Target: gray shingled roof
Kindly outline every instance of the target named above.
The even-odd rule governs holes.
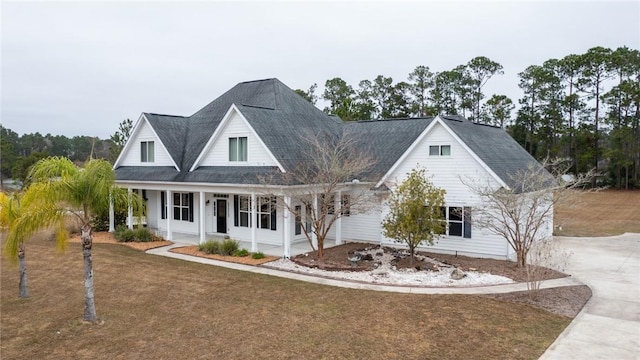
[[[362,177],[368,180],[377,181],[391,168],[417,138],[429,125],[433,121],[433,117],[427,118],[401,119],[395,119],[371,121],[345,122],[344,126],[348,129],[350,134],[356,134],[360,143],[360,147],[377,159],[377,163],[368,174],[363,174]]]
[[[181,171],[177,171],[171,167],[117,167],[116,172],[117,180],[145,180],[152,181],[247,184],[258,183],[259,174],[273,174],[275,167],[233,167],[229,166],[199,167],[193,173],[189,170],[231,106],[235,104],[265,144],[285,169],[293,169],[299,161],[304,161],[307,150],[302,138],[321,133],[337,136],[342,132],[357,134],[360,148],[379,160],[376,166],[366,174],[360,176],[361,180],[377,181],[388,171],[431,122],[435,118],[400,119],[353,122],[342,122],[339,118],[325,114],[278,80],[267,79],[240,83],[189,117],[145,113],[145,115]],[[510,184],[509,174],[537,162],[502,129],[472,123],[459,116],[443,116],[443,120],[505,183]]]
[[[519,186],[512,181],[512,175],[519,170],[524,170],[531,166],[540,167],[540,163],[527,152],[507,133],[503,129],[491,126],[473,123],[460,116],[442,116],[446,123],[459,138],[501,179],[511,188]]]

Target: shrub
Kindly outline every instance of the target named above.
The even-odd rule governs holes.
[[[252,256],[253,259],[261,259],[265,258],[265,255],[261,252],[256,252],[258,253],[253,253]]]
[[[218,241],[214,240],[208,240],[198,245],[198,250],[203,252],[207,254],[219,254],[220,244]]]
[[[222,242],[219,251],[220,249],[220,255],[230,256],[231,255],[239,249],[239,241],[231,239],[227,239]]]
[[[245,257],[249,255],[249,254],[248,250],[244,249],[240,249],[242,250],[236,250],[233,254],[234,257]]]
[[[152,234],[148,228],[141,227],[134,230],[133,229],[134,235],[134,241],[137,242],[148,242],[153,241],[152,238]]]
[[[114,232],[114,236],[118,242],[133,242],[135,239],[135,234],[134,230],[130,229],[125,226],[117,226]]]

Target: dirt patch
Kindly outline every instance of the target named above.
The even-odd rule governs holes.
[[[156,248],[166,246],[173,244],[173,242],[165,240],[161,241],[143,242],[118,242],[114,237],[113,233],[105,232],[95,232],[92,234],[93,238],[93,243],[99,243],[118,244],[127,246],[138,250],[145,251]],[[68,242],[75,243],[80,243],[80,234],[74,234],[69,238]]]
[[[580,286],[570,286],[555,288],[543,289],[539,290],[538,295],[533,299],[528,291],[524,291],[500,294],[488,294],[482,296],[504,301],[522,303],[527,304],[544,309],[552,313],[573,318],[578,315],[580,311],[592,296],[592,291],[587,285]]]
[[[345,270],[354,271],[370,271],[374,269],[375,260],[362,260],[353,268],[349,259],[354,252],[370,249],[378,249],[386,251],[394,251],[394,248],[382,247],[372,244],[353,242],[329,248],[324,250],[324,261],[321,263],[317,261],[317,251],[299,255],[291,260],[303,266],[319,268],[325,270],[341,271]],[[427,252],[417,252],[417,254],[459,268],[464,271],[472,271],[483,272],[508,277],[517,282],[526,282],[526,273],[511,261],[460,256]],[[429,262],[415,261],[411,265],[409,257],[404,257],[395,264],[398,269],[417,267],[426,268],[432,266]],[[557,271],[549,270],[544,272],[544,280],[566,277],[568,275]]]
[[[278,257],[270,256],[266,256],[261,259],[254,259],[250,256],[239,257],[229,256],[225,256],[214,254],[207,254],[203,252],[199,251],[197,246],[187,246],[183,247],[174,248],[169,250],[171,252],[194,256],[216,260],[243,264],[248,265],[255,265],[255,266],[270,262],[279,259]]]

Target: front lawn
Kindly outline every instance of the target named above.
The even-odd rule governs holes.
[[[607,190],[598,192],[582,192],[566,201],[560,203],[555,206],[554,223],[554,235],[569,236],[584,236],[589,237],[618,235],[628,232],[640,233],[640,190]]]
[[[537,359],[571,320],[527,305],[503,302],[479,296],[451,295],[420,295],[363,291],[324,286],[150,255],[124,246],[113,244],[94,244],[94,260],[97,313],[104,323],[95,325],[83,324],[81,320],[83,307],[82,258],[79,244],[70,244],[65,254],[56,254],[52,241],[35,239],[26,246],[31,299],[17,299],[17,269],[4,259],[1,266],[1,358],[74,359],[190,359],[194,358],[351,359],[422,359],[427,358],[450,359],[470,358],[485,359]]]

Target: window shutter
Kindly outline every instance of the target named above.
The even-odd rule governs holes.
[[[165,191],[161,191],[161,219],[166,219],[166,197],[166,193]]]
[[[464,210],[464,219],[463,223],[464,227],[464,232],[463,237],[466,238],[471,238],[472,234],[472,208],[470,207],[465,207]]]
[[[189,220],[190,222],[194,222],[194,203],[193,205],[194,199],[194,193],[189,193]]]
[[[234,226],[236,226],[236,228],[239,224],[239,197],[238,195],[234,195]]]
[[[274,196],[271,200],[271,230],[275,231],[276,229],[277,221],[276,214],[277,216],[276,209],[276,199]]]

